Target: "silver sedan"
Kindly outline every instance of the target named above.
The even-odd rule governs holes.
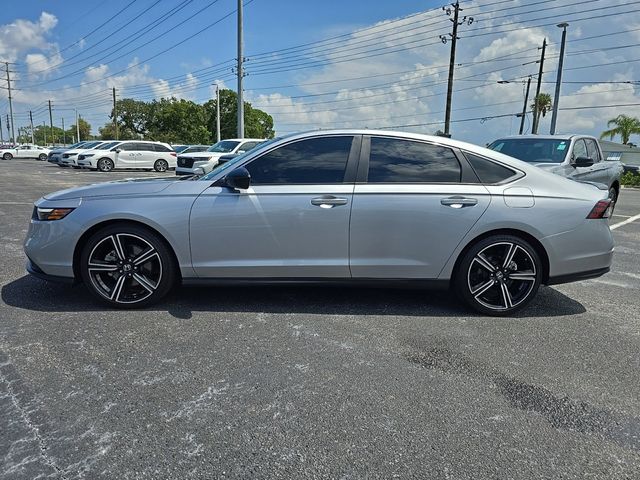
[[[607,219],[610,206],[608,192],[593,185],[571,181],[491,150],[445,138],[397,132],[366,130],[336,130],[296,134],[270,141],[200,176],[117,181],[60,191],[39,199],[35,205],[25,245],[29,273],[50,280],[84,283],[94,297],[115,307],[142,307],[160,300],[178,284],[300,283],[399,286],[452,287],[467,305],[487,315],[511,315],[532,300],[541,284],[555,284],[600,276],[610,270],[614,246]]]

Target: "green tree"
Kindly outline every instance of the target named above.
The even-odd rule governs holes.
[[[118,135],[116,136],[115,126],[114,126],[113,122],[110,122],[99,128],[99,132],[101,140],[113,140],[117,138],[119,140],[132,140],[137,139],[140,137],[129,129],[123,126],[119,126],[118,131]]]
[[[168,99],[163,98],[159,101],[153,101],[150,110],[153,114],[149,124],[149,134],[157,140],[169,143],[206,143],[210,141],[212,135],[206,126],[206,113],[202,106],[188,100],[172,98]]]
[[[79,117],[78,124],[79,126],[80,140],[85,141],[91,139],[91,125],[85,120]],[[71,135],[69,138],[75,138],[77,129],[75,124],[72,124],[67,132]],[[76,141],[80,141],[77,139],[76,137]]]
[[[539,123],[541,117],[545,117],[548,112],[552,109],[552,99],[550,94],[546,93],[541,93],[536,97],[530,107],[536,111],[536,118],[534,118],[534,126],[532,130],[534,133],[537,132]]]
[[[118,100],[116,104],[117,114],[117,121],[120,129],[127,130],[143,137],[149,135],[149,125],[153,117],[151,109],[151,104],[145,102],[127,98]],[[113,119],[113,110],[110,117]]]
[[[258,109],[253,108],[249,102],[244,102],[245,116],[245,136],[252,138],[273,138],[275,133],[273,127],[273,118],[265,112]],[[220,97],[221,139],[230,138],[235,138],[238,136],[237,129],[237,93],[228,89],[224,89],[219,92]],[[210,100],[203,105],[206,112],[206,120],[212,134],[211,138],[215,140],[216,124],[216,100]]]
[[[621,138],[624,145],[628,144],[631,134],[640,134],[640,119],[621,114],[615,118],[611,119],[607,122],[607,127],[616,126],[601,133],[600,138],[602,139],[608,137],[612,140],[618,134]]]

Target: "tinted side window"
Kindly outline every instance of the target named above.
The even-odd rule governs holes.
[[[461,181],[461,167],[453,151],[448,148],[420,142],[393,138],[372,137],[368,177],[368,183],[456,183]]]
[[[586,144],[587,146],[588,156],[593,159],[595,163],[600,162],[601,160],[600,153],[595,141],[592,139],[585,139]]]
[[[123,151],[133,151],[138,150],[138,145],[134,143],[124,143],[116,147]]]
[[[348,158],[353,140],[353,136],[338,136],[336,137],[326,137],[303,140],[286,145],[269,152],[249,163],[246,167],[250,171],[252,184],[329,184],[342,183],[344,178]]]
[[[153,144],[153,150],[157,152],[168,152],[172,151],[172,150],[163,145],[159,144]]]
[[[588,153],[585,145],[584,140],[580,139],[574,144],[573,153],[573,159],[575,159],[579,157],[587,157]]]
[[[501,182],[515,175],[516,172],[506,167],[479,156],[466,152],[463,153],[473,168],[482,183],[491,184]]]
[[[259,142],[246,142],[240,146],[240,150],[248,151],[254,148]]]

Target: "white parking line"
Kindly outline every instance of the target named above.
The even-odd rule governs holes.
[[[639,219],[640,219],[640,214],[633,216],[628,218],[628,219],[610,226],[610,230],[614,230],[618,228],[627,224],[629,224]]]

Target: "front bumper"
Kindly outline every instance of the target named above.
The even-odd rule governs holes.
[[[61,158],[59,163],[62,165],[73,166],[77,166],[77,157],[70,157],[68,158]]]
[[[86,159],[82,159],[84,160],[78,160],[77,163],[78,166],[84,168],[90,168],[92,169],[97,167],[93,164],[92,160]]]
[[[35,264],[32,260],[28,258],[26,265],[26,271],[31,275],[37,278],[47,281],[56,283],[60,283],[70,285],[77,283],[76,279],[73,277],[66,277],[51,275],[47,274]]]

